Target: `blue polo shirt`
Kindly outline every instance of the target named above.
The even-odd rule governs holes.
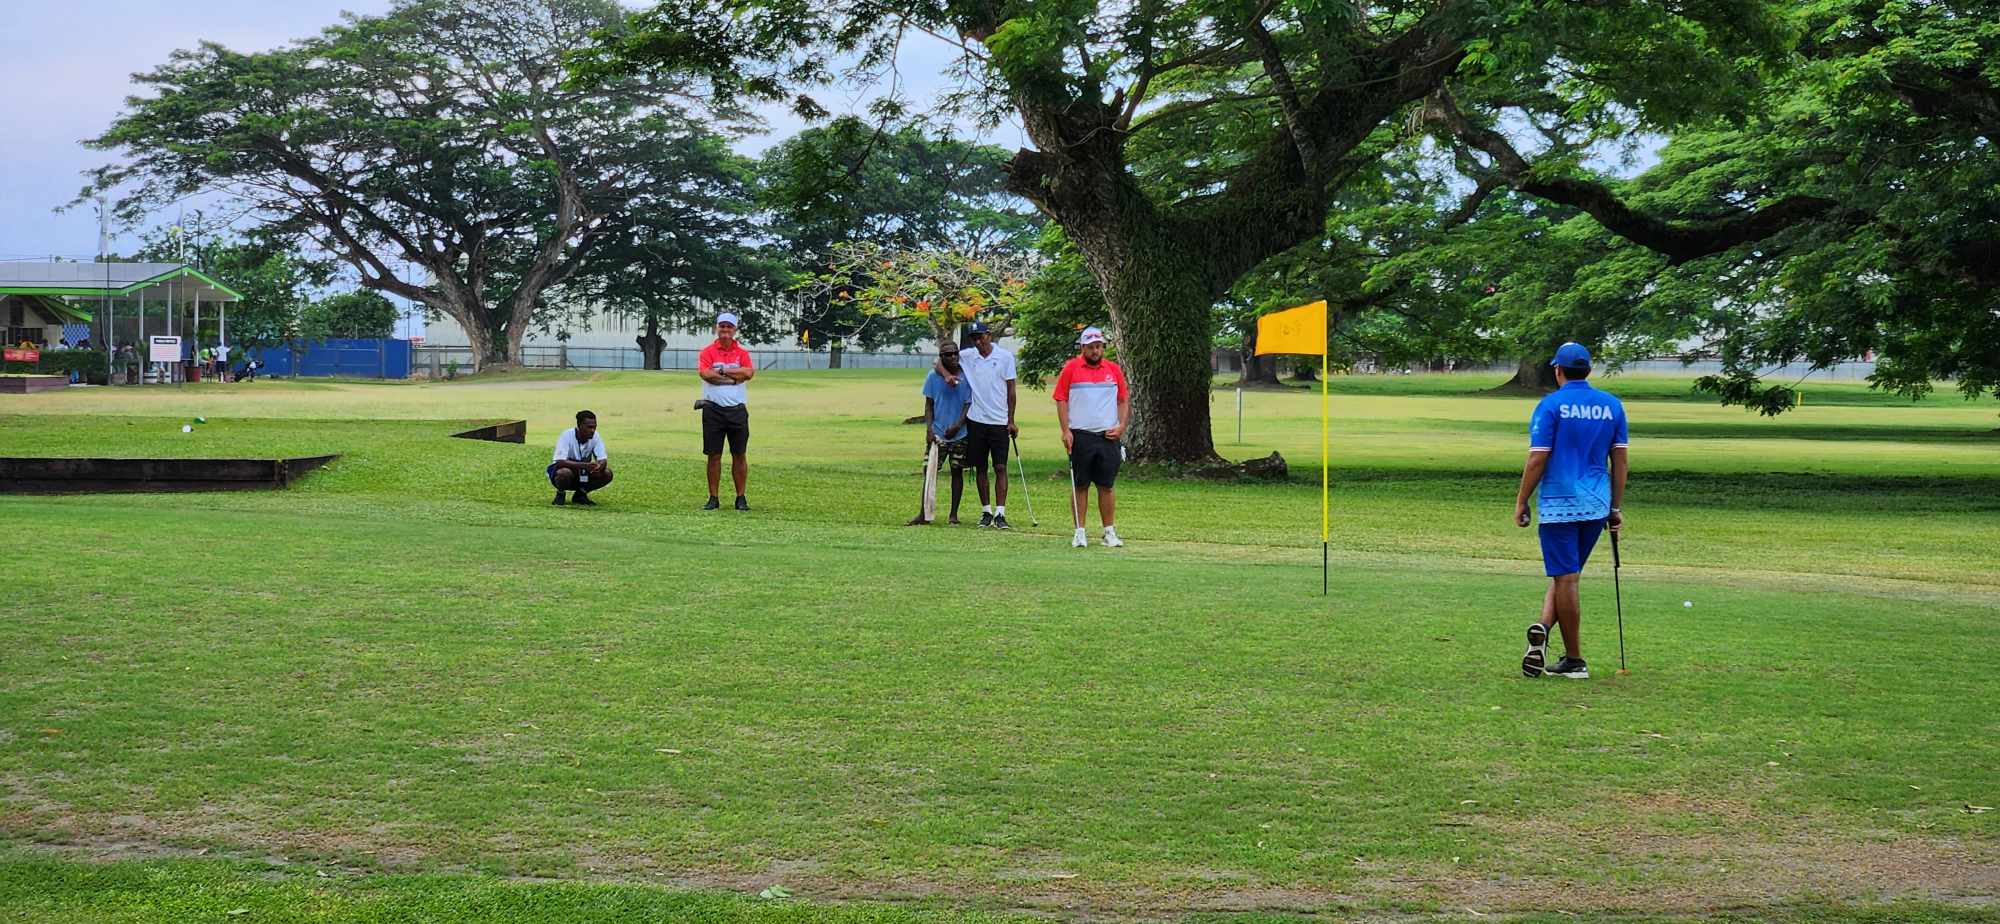
[[[1540,401],[1533,414],[1530,427],[1531,451],[1547,451],[1550,455],[1538,492],[1538,514],[1541,522],[1548,523],[1600,520],[1609,516],[1611,497],[1609,451],[1628,445],[1627,417],[1618,398],[1592,387],[1588,381],[1569,382]]]
[[[959,384],[955,388],[949,385],[944,377],[932,370],[925,380],[922,391],[923,395],[934,402],[932,428],[940,441],[954,442],[965,437],[969,428],[961,428],[947,439],[947,430],[957,423],[973,400],[973,391],[969,380],[961,371]]]

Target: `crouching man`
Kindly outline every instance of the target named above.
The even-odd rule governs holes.
[[[613,481],[604,444],[597,432],[597,419],[592,411],[582,410],[576,413],[576,426],[563,432],[558,439],[551,462],[547,468],[548,477],[555,490],[553,504],[559,506],[568,503],[588,506],[595,505],[589,495]],[[573,499],[565,500],[565,492],[573,492]]]

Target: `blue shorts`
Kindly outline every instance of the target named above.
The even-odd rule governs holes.
[[[1594,546],[1606,526],[1606,520],[1575,521],[1539,524],[1539,535],[1547,576],[1554,577],[1581,572]]]

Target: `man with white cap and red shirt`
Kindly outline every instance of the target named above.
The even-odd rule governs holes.
[[[1080,354],[1067,362],[1057,377],[1053,392],[1061,435],[1070,459],[1075,532],[1072,547],[1088,546],[1085,523],[1088,506],[1088,488],[1095,483],[1105,546],[1115,548],[1123,545],[1114,528],[1115,498],[1113,486],[1123,457],[1121,440],[1130,421],[1129,388],[1120,366],[1104,358],[1107,339],[1098,327],[1087,327],[1079,337]]]
[[[746,500],[748,420],[746,383],[754,376],[753,359],[737,340],[738,320],[733,313],[723,312],[716,319],[716,341],[699,351],[697,374],[703,381],[701,398],[703,445],[707,460],[707,480],[710,494],[703,510],[718,510],[721,456],[726,439],[732,457],[732,478],[736,494],[734,507],[740,511],[750,510]]]

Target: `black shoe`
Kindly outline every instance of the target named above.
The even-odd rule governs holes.
[[[566,505],[565,491],[558,489],[555,493],[552,505],[559,506]]]
[[[1550,675],[1573,679],[1588,679],[1589,676],[1585,662],[1581,659],[1565,656],[1546,672]]]
[[[720,508],[718,497],[711,495],[701,509],[704,510],[716,510]]]
[[[1545,672],[1545,659],[1549,628],[1537,622],[1530,625],[1527,630],[1527,648],[1522,660],[1522,672],[1526,677],[1535,678],[1542,676]]]
[[[577,505],[590,506],[595,506],[595,502],[589,499],[588,493],[582,492],[578,492],[573,495],[572,503]]]
[[[983,512],[979,521],[976,525],[979,528],[991,528],[995,526],[995,518],[993,514],[989,512]]]
[[[738,495],[735,500],[734,505],[734,509],[738,511],[749,511],[750,508],[744,495]]]
[[[1007,530],[1011,528],[1004,515],[997,515],[993,518],[992,527],[1001,530]]]

